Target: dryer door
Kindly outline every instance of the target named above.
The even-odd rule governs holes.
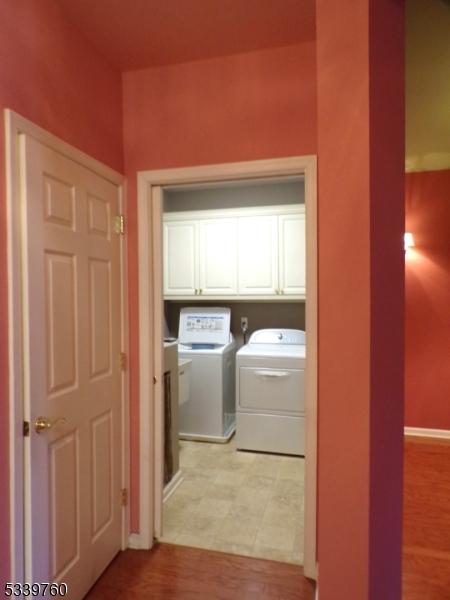
[[[305,409],[304,396],[304,369],[289,369],[254,367],[239,367],[239,409],[246,411],[266,412],[273,414],[303,414]]]

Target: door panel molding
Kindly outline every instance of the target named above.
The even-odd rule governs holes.
[[[163,346],[162,331],[163,309],[161,270],[163,257],[160,243],[155,244],[154,237],[157,232],[161,235],[162,225],[162,210],[161,187],[168,186],[298,175],[305,176],[306,244],[307,263],[306,272],[306,285],[308,292],[306,303],[306,328],[308,332],[308,353],[306,371],[306,412],[307,416],[306,437],[306,461],[305,510],[307,514],[305,521],[305,549],[304,572],[310,578],[317,579],[316,548],[317,455],[317,223],[316,156],[295,157],[138,172],[138,217],[139,303],[140,437],[140,534],[133,534],[130,544],[135,548],[150,548],[161,525],[161,516],[158,512],[162,487],[160,469],[163,459],[160,441],[162,433],[160,419],[162,400],[162,387],[153,384],[153,377],[158,375],[162,361]],[[152,438],[159,442],[154,446],[149,443]]]
[[[31,524],[31,512],[27,507],[30,497],[30,491],[25,483],[25,462],[23,422],[27,417],[25,410],[23,381],[28,377],[27,370],[29,365],[24,362],[23,341],[28,333],[29,326],[24,314],[28,301],[22,281],[22,247],[27,241],[28,235],[22,215],[23,189],[23,172],[20,140],[26,136],[55,151],[118,187],[119,211],[126,215],[125,188],[124,176],[85,153],[65,142],[11,110],[6,109],[4,113],[6,148],[8,296],[9,403],[10,537],[10,554],[11,558],[10,581],[25,581],[24,563],[30,564],[31,557],[24,543],[24,533]],[[74,230],[76,223],[75,201],[65,181],[49,177],[46,181],[44,206],[40,208],[45,219],[60,228],[62,236],[68,229]],[[128,374],[123,371],[121,379],[121,430],[120,435],[123,452],[121,458],[121,478],[123,487],[129,488],[129,425]],[[128,334],[127,256],[125,240],[120,239],[120,305],[121,320],[120,341],[122,350],[128,354]],[[110,231],[105,225],[104,207],[92,197],[91,224],[91,234],[105,238],[110,235]],[[129,509],[125,506],[122,510],[122,548],[128,547],[129,529]],[[52,203],[56,194],[64,202]]]

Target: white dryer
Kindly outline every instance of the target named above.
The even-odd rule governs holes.
[[[236,355],[236,445],[238,449],[297,455],[305,455],[305,369],[306,351],[304,331],[289,329],[263,329],[255,332],[251,335],[249,343],[241,348]]]
[[[181,439],[186,439],[219,442],[227,442],[235,430],[235,368],[236,344],[230,331],[230,308],[191,307],[180,310],[178,355],[180,359],[190,359],[190,391],[188,399],[179,408],[179,435]]]

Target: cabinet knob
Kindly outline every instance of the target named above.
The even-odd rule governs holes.
[[[201,295],[203,291],[202,289],[199,289],[199,294]]]

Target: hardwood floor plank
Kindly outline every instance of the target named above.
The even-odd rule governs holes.
[[[443,440],[432,440],[424,438],[407,438],[405,445],[404,484],[404,542],[403,565],[403,600],[450,600],[450,442]]]
[[[170,598],[186,600],[194,599],[245,600],[313,600],[312,584],[304,578],[302,568],[295,565],[227,554],[218,552],[167,544],[160,544],[150,551],[142,551],[128,550],[118,555],[112,564],[86,597],[90,600],[98,600],[106,598],[121,598],[121,600]]]

